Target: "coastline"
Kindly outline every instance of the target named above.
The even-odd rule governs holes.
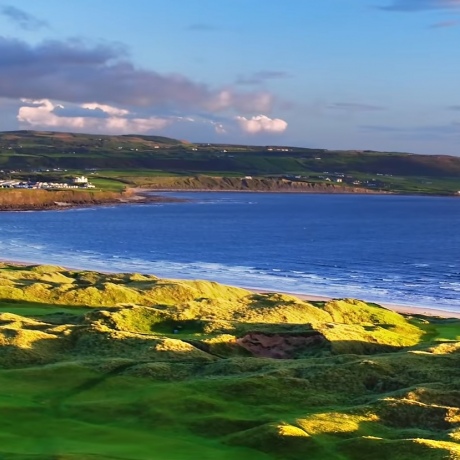
[[[130,187],[118,196],[106,197],[95,196],[88,199],[73,199],[53,197],[45,203],[35,204],[23,202],[0,203],[0,212],[61,211],[79,208],[90,208],[111,205],[170,203],[185,202],[189,199],[154,194],[173,193],[228,193],[275,194],[330,195],[380,196],[420,196],[443,197],[454,197],[449,195],[429,195],[410,193],[399,193],[391,191],[360,189],[304,189],[300,188],[294,189],[257,189],[205,188],[169,188],[147,187]],[[59,193],[59,191],[47,191],[47,193]]]
[[[348,190],[343,191],[313,190],[300,189],[292,190],[283,189],[273,190],[265,190],[261,189],[257,190],[249,189],[234,189],[204,188],[200,189],[196,188],[170,188],[148,187],[135,187],[130,190],[139,190],[139,193],[220,193],[231,193],[270,194],[278,194],[325,195],[344,195],[367,196],[396,196],[419,197],[446,198],[460,198],[460,194],[425,193],[389,191],[364,189],[356,190],[352,191]]]
[[[444,318],[451,318],[460,319],[460,311],[457,312],[421,306],[413,306],[389,303],[383,302],[385,303],[378,303],[378,305],[401,314],[412,316],[423,316]],[[334,299],[334,297],[326,296],[322,296],[314,294],[289,292],[244,287],[236,284],[232,285],[234,287],[238,287],[257,294],[278,293],[289,295],[296,297],[303,301],[312,302],[326,302]],[[27,262],[0,258],[0,265],[2,264],[18,266],[45,265],[44,263]],[[73,271],[85,270],[85,269],[58,265],[68,270]],[[103,273],[113,273],[110,271],[97,271]]]
[[[51,199],[43,203],[30,203],[13,201],[9,203],[0,204],[0,212],[42,211],[70,210],[68,209],[95,207],[111,205],[139,204],[183,202],[188,200],[178,198],[168,197],[151,194],[152,190],[141,188],[129,188],[124,192],[119,194],[113,193],[112,196],[104,196],[98,197],[97,195],[88,199],[81,199],[77,195],[74,199],[66,197],[62,198],[58,195],[49,197]],[[53,193],[53,191],[48,191],[45,193]]]
[[[143,193],[169,193],[167,192],[176,193],[217,193],[215,192],[229,193],[274,194],[311,194],[316,195],[320,194],[329,195],[399,195],[393,192],[382,191],[374,190],[366,191],[366,189],[358,191],[338,191],[316,190],[307,190],[303,189],[289,190],[285,189],[273,190],[235,189],[219,189],[205,188],[201,189],[193,188],[158,188],[154,187],[150,188],[142,187],[138,189],[134,188],[130,190],[139,190]]]

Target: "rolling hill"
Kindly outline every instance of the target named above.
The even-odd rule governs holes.
[[[292,296],[273,293],[260,294],[207,281],[173,281],[140,274],[106,274],[47,266],[20,266],[3,263],[0,272],[0,458],[9,460],[68,459],[225,459],[288,460],[313,459],[362,460],[370,458],[400,460],[460,459],[460,353],[460,320],[403,315],[353,299],[309,303]]]

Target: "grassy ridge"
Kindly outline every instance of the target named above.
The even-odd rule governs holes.
[[[0,458],[5,459],[207,459],[369,459],[460,459],[460,320],[403,316],[373,304],[350,299],[311,303],[284,294],[260,294],[205,281],[173,281],[140,274],[106,274],[76,271],[50,266],[0,265]]]

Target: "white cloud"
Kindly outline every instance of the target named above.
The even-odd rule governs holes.
[[[266,91],[241,91],[230,86],[216,87],[189,79],[185,76],[176,74],[162,74],[156,71],[136,67],[129,59],[124,48],[117,44],[100,44],[92,47],[79,40],[67,40],[63,41],[49,40],[32,46],[24,41],[0,36],[0,61],[1,67],[0,96],[13,99],[20,98],[53,100],[71,104],[86,104],[90,107],[119,106],[142,110],[190,111],[225,112],[244,114],[253,113],[269,113],[276,101],[273,95]],[[98,100],[98,104],[91,103]]]
[[[106,113],[113,116],[121,116],[128,115],[129,111],[124,109],[120,109],[115,107],[104,104],[100,104],[93,102],[95,103],[86,103],[81,105],[82,108],[93,110],[97,110],[97,109],[101,110]]]
[[[56,104],[47,99],[39,100],[29,100],[23,99],[22,102],[28,104],[19,108],[17,119],[23,126],[50,129],[66,129],[78,131],[109,133],[141,133],[153,130],[161,130],[171,123],[172,119],[153,117],[143,118],[127,117],[129,111],[106,105],[94,103],[87,103],[79,105],[74,112],[85,112],[85,116],[59,116],[60,111],[65,114],[65,107],[60,104]],[[100,112],[103,112],[105,116],[101,117]],[[96,111],[92,117],[91,111]],[[72,109],[67,112],[71,113]]]
[[[245,132],[250,134],[265,133],[281,133],[285,131],[288,125],[286,121],[278,118],[272,119],[264,115],[258,115],[251,118],[241,117],[243,116],[238,116],[235,118],[239,125],[241,129]]]

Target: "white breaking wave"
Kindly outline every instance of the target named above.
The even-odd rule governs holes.
[[[278,268],[257,269],[249,266],[233,266],[209,262],[182,262],[163,260],[148,260],[119,254],[107,256],[91,250],[57,252],[53,249],[48,249],[43,245],[27,243],[17,239],[13,241],[0,242],[0,250],[3,258],[23,262],[63,265],[71,268],[101,271],[150,273],[160,277],[178,279],[202,279],[249,288],[341,298],[345,297],[358,298],[368,301],[426,307],[434,307],[453,310],[460,309],[460,301],[453,299],[441,299],[430,296],[404,292],[395,289],[391,282],[391,289],[366,285],[363,277],[357,275],[340,278],[320,276],[303,272],[296,272],[295,276]],[[460,283],[443,283],[439,288],[453,293],[460,291]],[[417,284],[403,283],[417,288]]]

